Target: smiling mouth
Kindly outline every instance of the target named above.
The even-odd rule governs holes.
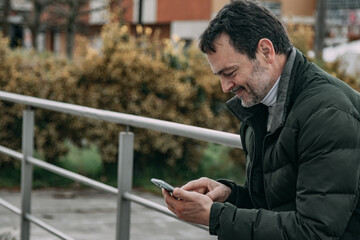
[[[237,86],[235,87],[231,89],[230,88],[230,92],[237,95],[239,92],[240,91],[244,89],[245,88],[241,86]]]

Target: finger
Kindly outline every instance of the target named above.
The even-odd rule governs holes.
[[[205,194],[207,192],[207,188],[203,186],[197,185],[199,186],[193,185],[187,185],[189,184],[185,185],[182,187],[180,187],[184,190],[189,191],[193,191],[197,192],[201,194]]]
[[[196,191],[201,193],[205,193],[205,192],[207,188],[206,179],[204,178],[199,178],[201,179],[191,181],[186,184],[183,187],[182,185],[182,189],[189,191]]]
[[[224,185],[219,185],[207,193],[205,194],[214,201],[219,202],[223,202],[227,200],[231,193],[231,189],[228,187]]]
[[[183,189],[188,190],[188,188],[197,188],[202,187],[202,182],[204,182],[200,179],[202,178],[199,179],[190,181],[182,187]]]
[[[207,196],[213,200],[215,200],[213,201],[217,200],[218,196],[218,192],[215,188],[214,190],[207,193],[206,192],[206,196]]]
[[[171,196],[169,192],[163,189],[162,188],[162,193],[165,201],[168,205],[169,203],[167,202],[171,202]]]
[[[163,189],[162,188],[162,193],[164,197],[165,201],[167,205],[167,208],[176,215],[179,213],[176,211],[176,207],[175,206],[179,203],[177,202],[178,200],[173,197],[169,192]]]
[[[179,200],[177,199],[176,199],[174,195],[169,193],[169,192],[163,189],[162,188],[162,192],[166,203],[169,207],[169,205],[173,206],[177,203],[175,202]]]
[[[175,188],[173,194],[173,196],[184,201],[190,201],[188,202],[197,201],[195,200],[199,198],[199,194],[200,196],[204,196],[201,194],[201,195],[199,193],[190,191],[187,191],[181,188]]]
[[[169,196],[171,194],[169,192],[164,189],[162,189],[162,194],[164,197],[165,198]]]
[[[207,188],[203,186],[199,185],[185,184],[187,185],[185,185],[182,187],[180,188],[187,191],[193,191],[197,192],[201,194],[205,194],[207,192]]]

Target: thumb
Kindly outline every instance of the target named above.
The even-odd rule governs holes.
[[[219,201],[222,195],[223,195],[221,190],[220,188],[214,188],[214,189],[206,194],[206,196],[207,196],[214,201]]]
[[[175,188],[173,192],[173,196],[177,198],[178,199],[188,201],[194,201],[192,200],[196,199],[196,197],[198,193],[194,192],[187,191],[183,189],[179,188]]]
[[[214,201],[216,201],[217,195],[215,191],[211,191],[207,193],[206,196],[207,196]]]

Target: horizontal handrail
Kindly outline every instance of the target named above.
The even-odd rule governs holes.
[[[21,161],[23,157],[23,154],[8,148],[4,147],[0,145],[0,153],[2,153],[9,156]]]
[[[45,169],[49,171],[73,180],[84,184],[99,190],[115,194],[118,194],[118,189],[107,185],[89,178],[81,175],[53,165],[41,160],[31,157],[30,157],[26,160],[30,163],[35,166]]]
[[[233,134],[225,132],[161,120],[133,115],[98,109],[44,99],[0,91],[0,100],[23,104],[29,107],[39,108],[57,112],[115,123],[133,127],[147,129],[170,134],[224,145],[236,148],[242,148],[241,140],[238,134]],[[59,167],[38,159],[31,157],[32,151],[24,158],[24,154],[15,151],[0,145],[0,152],[14,158],[57,174],[97,189],[118,195],[119,189],[113,187]],[[165,207],[161,205],[135,195],[129,192],[122,192],[120,199],[122,198],[152,209],[174,218],[179,218]],[[23,206],[25,213],[22,219],[26,219],[30,222],[34,223],[57,236],[66,240],[72,240],[72,239],[54,228],[48,225],[32,215],[26,213],[29,211]],[[22,211],[1,199],[0,204],[18,214]],[[208,230],[208,227],[190,223],[183,221],[184,222],[204,230]],[[28,125],[33,126],[33,112],[27,115],[30,122]],[[26,232],[29,228],[24,228]],[[30,128],[32,133],[34,131]],[[123,235],[127,238],[129,236]]]
[[[26,214],[26,219],[42,228],[47,231],[60,238],[64,240],[75,240],[51,226],[47,224],[38,218],[30,214]],[[20,209],[4,200],[1,197],[0,200],[0,205],[1,205],[9,210],[14,213],[20,216],[22,213],[22,211]]]
[[[224,145],[236,148],[242,148],[241,141],[239,135],[225,132],[219,131],[198,127],[177,123],[145,117],[98,109],[60,102],[22,95],[0,91],[0,99],[7,101],[24,104],[29,106],[36,107],[58,112],[95,119],[103,120],[128,126],[153,130],[174,135],[186,137]]]
[[[81,175],[67,170],[33,157],[28,157],[27,161],[35,166],[42,168],[54,173],[65,177],[81,183],[99,190],[114,194],[118,194],[118,189],[83,176]],[[138,204],[152,209],[174,218],[182,221],[178,217],[165,207],[161,205],[138,196],[128,192],[125,192],[123,197],[128,200]],[[12,150],[7,148],[0,145],[0,152],[5,154],[16,158],[20,160],[23,158],[23,154]],[[0,197],[0,204],[18,214],[20,210],[16,210],[16,208],[9,208],[10,205],[5,203]],[[204,226],[190,223],[183,221],[188,224],[192,225],[201,229],[208,230],[208,228]]]
[[[107,185],[76,173],[67,170],[62,168],[33,157],[30,157],[26,159],[27,161],[35,166],[42,168],[54,173],[84,184],[93,188],[107,192],[115,194],[118,194],[118,189]],[[10,149],[0,145],[0,153],[2,153],[20,160],[23,158],[23,154]]]
[[[1,198],[0,199],[0,205],[1,205],[9,210],[14,213],[18,215],[21,215],[21,210],[13,205],[9,203]]]
[[[35,216],[28,214],[26,214],[26,219],[40,227],[58,237],[64,240],[73,240],[75,239],[68,236],[60,231],[49,225],[38,218],[35,217]]]

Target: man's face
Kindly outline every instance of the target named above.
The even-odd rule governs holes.
[[[207,54],[207,58],[213,72],[220,77],[221,86],[224,93],[232,92],[239,98],[240,98],[244,107],[250,107],[260,103],[270,90],[273,84],[273,80],[267,68],[262,65],[262,63],[257,60],[250,60],[246,54],[242,54],[235,50],[234,48],[230,43],[228,35],[222,34],[214,43],[217,52]],[[256,56],[258,56],[257,52]]]

